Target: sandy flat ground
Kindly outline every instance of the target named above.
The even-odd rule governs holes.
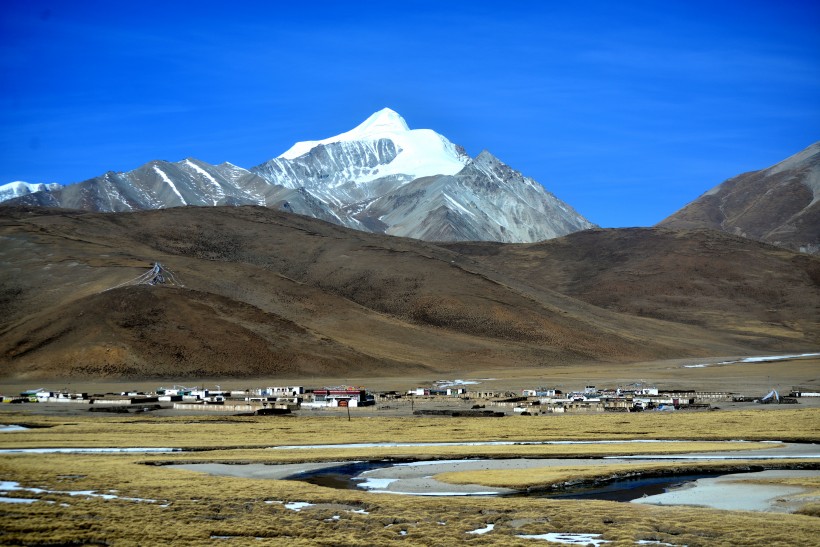
[[[819,471],[783,470],[767,470],[762,472],[731,474],[718,477],[700,479],[689,485],[657,495],[648,496],[632,501],[636,503],[663,505],[688,505],[708,507],[719,509],[776,512],[794,512],[799,506],[815,499],[797,498],[806,489],[786,485],[756,484],[752,481],[771,479],[817,477]]]
[[[343,385],[357,386],[374,391],[394,390],[400,393],[420,387],[429,387],[438,381],[464,380],[472,383],[465,386],[469,389],[518,391],[542,386],[566,391],[579,390],[590,384],[600,387],[624,386],[638,382],[664,389],[692,389],[700,391],[725,391],[755,397],[763,396],[773,388],[786,396],[793,386],[802,386],[820,391],[820,357],[805,357],[779,361],[720,364],[719,363],[741,359],[745,356],[717,356],[708,358],[694,358],[625,363],[590,362],[571,365],[553,365],[536,368],[497,369],[475,370],[469,374],[462,372],[432,374],[424,376],[380,377],[362,377],[354,374],[344,377],[266,377],[241,379],[219,378],[205,378],[195,381],[162,380],[106,381],[87,381],[45,380],[27,381],[0,379],[0,394],[16,394],[26,390],[43,387],[52,390],[66,389],[71,392],[104,393],[119,393],[125,391],[153,391],[160,387],[171,387],[176,384],[238,390],[271,386],[299,385],[309,388]]]
[[[293,464],[278,464],[274,465],[257,463],[243,464],[200,463],[192,464],[180,464],[166,466],[170,469],[179,469],[199,472],[219,476],[259,479],[278,480],[300,473],[333,467],[351,462],[330,462],[310,463],[306,462]]]

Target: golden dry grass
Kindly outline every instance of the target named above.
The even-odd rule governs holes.
[[[578,481],[590,481],[619,478],[661,472],[676,474],[705,470],[712,471],[729,471],[744,466],[763,465],[788,467],[797,464],[811,463],[811,460],[801,460],[797,458],[793,460],[768,461],[764,460],[735,460],[730,463],[724,462],[660,463],[636,463],[607,465],[605,468],[579,465],[518,469],[466,471],[439,473],[434,477],[444,482],[456,484],[479,484],[491,487],[511,488],[515,489],[542,488]],[[820,478],[812,480],[794,479],[771,479],[743,482],[756,482],[764,484],[785,484],[816,489],[820,487]]]
[[[232,447],[254,448],[281,445],[335,444],[373,442],[449,442],[483,440],[517,441],[628,439],[722,440],[726,439],[820,441],[820,409],[770,411],[748,410],[741,411],[682,413],[629,413],[532,417],[510,417],[491,419],[459,418],[401,418],[355,417],[349,421],[344,417],[295,417],[273,418],[218,416],[190,416],[174,418],[97,416],[66,418],[3,413],[4,422],[48,427],[3,435],[0,439],[0,447],[58,447],[65,446],[110,447],[130,446],[195,448]]]

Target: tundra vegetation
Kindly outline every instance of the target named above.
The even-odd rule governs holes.
[[[8,497],[39,499],[33,503],[0,503],[0,543],[33,545],[146,544],[197,545],[212,541],[274,545],[286,541],[293,545],[422,544],[533,545],[535,541],[518,536],[556,532],[599,534],[613,545],[635,545],[639,540],[674,545],[815,545],[818,527],[816,504],[807,503],[802,514],[757,513],[689,507],[651,506],[616,502],[522,498],[405,496],[332,489],[294,481],[223,477],[171,468],[164,464],[189,462],[272,463],[396,457],[441,458],[477,457],[542,457],[713,450],[715,441],[732,439],[816,441],[820,410],[779,409],[696,413],[641,413],[485,419],[430,418],[254,417],[216,417],[86,416],[66,418],[5,412],[2,420],[35,428],[2,434],[0,448],[73,447],[176,447],[194,451],[157,454],[132,453],[74,454],[4,453],[0,459],[0,479],[48,491],[10,490]],[[691,442],[664,444],[451,446],[371,448],[268,449],[273,446],[345,443],[466,441],[483,440],[625,440],[638,438],[675,439]],[[601,469],[567,467],[494,477],[491,471],[468,477],[473,482],[541,486],[600,475]],[[627,464],[621,472],[664,467],[656,462]],[[818,497],[818,484],[804,481],[808,502]],[[90,492],[115,496],[110,499],[69,493]],[[494,528],[485,534],[470,534],[491,524]],[[683,468],[692,466],[670,463],[669,467]],[[312,503],[301,508],[292,502]]]

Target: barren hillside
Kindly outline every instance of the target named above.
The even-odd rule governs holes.
[[[414,240],[357,232],[310,218],[259,207],[181,208],[133,213],[98,214],[42,209],[0,208],[0,364],[3,376],[20,378],[83,377],[171,378],[336,375],[396,376],[419,371],[455,372],[499,367],[548,366],[597,360],[624,362],[639,359],[742,353],[758,350],[799,349],[817,344],[818,260],[754,243],[735,238],[717,239],[671,232],[652,247],[627,244],[613,248],[610,240],[631,236],[629,231],[591,231],[548,244],[439,246]],[[716,308],[728,307],[705,298],[686,301],[686,285],[668,295],[669,280],[685,278],[736,307],[726,325],[712,319]],[[156,261],[170,269],[184,286],[117,286],[145,272]],[[734,255],[717,267],[727,241],[748,261],[731,267]],[[777,292],[778,283],[786,287],[758,305],[758,286]],[[681,264],[690,264],[700,277],[691,280],[681,273]],[[775,305],[777,322],[789,318],[789,325],[768,328]],[[763,277],[747,265],[769,264]]]
[[[447,248],[461,253],[499,271],[507,272],[534,285],[545,285],[554,290],[603,308],[632,315],[703,326],[715,332],[722,332],[760,348],[786,348],[793,344],[817,344],[820,337],[820,259],[713,230],[675,230],[659,228],[591,230],[536,244],[504,245],[485,243],[448,244]]]

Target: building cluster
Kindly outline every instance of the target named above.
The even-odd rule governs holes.
[[[528,388],[517,392],[476,389],[472,386],[435,384],[431,387],[419,387],[404,391],[371,392],[361,387],[341,386],[306,389],[302,386],[279,386],[239,390],[209,389],[202,387],[191,388],[182,386],[162,387],[152,392],[133,391],[101,394],[71,393],[67,390],[52,391],[41,388],[2,398],[4,403],[40,402],[45,403],[70,403],[94,405],[93,410],[116,409],[123,407],[139,407],[146,410],[171,406],[177,410],[225,412],[251,412],[259,414],[287,413],[299,409],[354,408],[376,405],[388,410],[390,403],[402,399],[417,402],[472,405],[472,409],[489,407],[522,415],[576,412],[632,412],[650,410],[704,409],[719,401],[753,401],[763,403],[797,402],[795,398],[820,396],[819,391],[794,387],[788,397],[773,396],[747,397],[728,392],[706,392],[691,390],[668,390],[637,384],[624,387],[600,389],[591,385],[575,391],[564,391],[554,388]]]
[[[120,407],[171,404],[174,409],[231,412],[256,412],[261,414],[293,411],[301,408],[346,407],[357,407],[375,404],[375,397],[364,389],[356,387],[342,386],[306,391],[303,386],[279,386],[238,390],[225,390],[218,386],[214,388],[175,386],[171,388],[161,387],[152,392],[132,391],[102,394],[72,393],[67,390],[53,391],[41,388],[26,391],[18,395],[1,397],[4,403],[69,403],[93,405],[97,407]]]
[[[462,387],[442,389],[434,389],[420,388],[409,391],[407,395],[431,397],[459,397],[472,400],[479,400],[492,407],[506,407],[516,414],[527,415],[551,413],[578,412],[629,412],[658,409],[663,410],[706,408],[714,401],[733,401],[733,393],[701,392],[690,390],[666,390],[662,391],[657,388],[635,385],[624,388],[600,389],[588,384],[581,390],[563,392],[561,389],[544,387],[523,389],[519,392],[501,391],[473,390]]]

